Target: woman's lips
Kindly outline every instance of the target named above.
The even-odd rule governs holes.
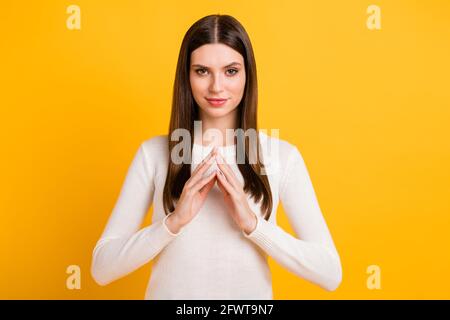
[[[210,105],[217,107],[217,106],[221,106],[228,100],[226,99],[210,99],[206,98],[206,99]]]

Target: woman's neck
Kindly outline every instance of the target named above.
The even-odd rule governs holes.
[[[230,117],[215,118],[211,118],[201,117],[201,135],[199,129],[198,132],[194,132],[194,143],[205,146],[208,145],[221,146],[234,145],[234,138],[232,139],[234,132],[237,127],[237,123],[235,115],[230,114]],[[227,134],[230,135],[230,139],[227,140]]]

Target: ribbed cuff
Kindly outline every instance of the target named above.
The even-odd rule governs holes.
[[[162,222],[163,226],[166,231],[170,236],[175,237],[179,235],[183,232],[184,227],[181,228],[178,233],[175,233],[171,232],[167,226],[166,222],[167,220],[174,212],[170,213],[170,214],[165,216]]]
[[[254,230],[249,234],[247,234],[243,231],[244,236],[249,239],[250,239],[261,247],[265,249],[269,249],[273,246],[271,237],[273,237],[274,229],[276,226],[266,220],[262,217],[256,214],[257,220],[257,224]]]
[[[249,234],[248,234],[244,231],[242,231],[243,235],[247,238],[253,238],[258,231],[259,231],[261,223],[263,223],[260,221],[264,219],[258,215],[256,215],[257,220],[255,229]]]

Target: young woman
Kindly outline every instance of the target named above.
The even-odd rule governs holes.
[[[129,168],[118,199],[105,229],[93,251],[92,276],[98,284],[105,285],[130,273],[149,262],[153,263],[151,275],[145,295],[145,299],[273,299],[271,274],[268,263],[268,255],[291,272],[329,291],[335,290],[341,282],[342,272],[340,259],[321,211],[303,158],[295,145],[257,130],[257,78],[255,60],[250,40],[243,26],[233,17],[226,15],[210,15],[199,20],[187,31],[181,46],[175,78],[169,134],[152,137],[141,144]],[[276,225],[276,212],[280,200],[298,239]],[[152,224],[141,229],[142,221],[153,203]],[[175,138],[182,132],[193,138],[184,142],[183,149]],[[210,144],[205,144],[206,132],[217,132]],[[246,133],[257,132],[252,141]],[[236,133],[230,140],[229,129]],[[200,131],[195,129],[198,122],[202,125]]]

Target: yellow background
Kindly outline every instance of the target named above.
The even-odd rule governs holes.
[[[41,299],[142,299],[151,269],[150,264],[105,287],[98,286],[90,276],[91,254],[115,203],[127,169],[140,143],[154,135],[167,133],[176,63],[182,38],[190,25],[203,16],[214,13],[231,14],[241,21],[249,34],[255,51],[259,82],[259,127],[280,129],[280,137],[297,145],[305,158],[319,201],[343,263],[343,282],[336,292],[328,292],[288,272],[272,260],[274,299],[413,299],[450,298],[450,186],[450,86],[450,3],[446,1],[232,1],[2,1],[0,5],[1,111],[1,144],[0,298]],[[66,289],[66,267],[73,264],[81,266],[81,290]],[[367,8],[372,3],[381,7],[381,31],[366,28]],[[81,9],[81,30],[68,30],[66,7],[76,3]],[[381,267],[381,290],[369,290],[366,285],[368,265]],[[289,232],[293,232],[280,206],[278,222]]]

